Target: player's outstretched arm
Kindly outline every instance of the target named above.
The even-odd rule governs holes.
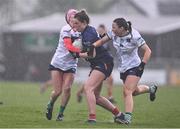
[[[107,35],[105,36],[99,40],[93,43],[93,46],[96,47],[102,46],[103,44],[108,43],[106,42],[110,40],[108,36]]]

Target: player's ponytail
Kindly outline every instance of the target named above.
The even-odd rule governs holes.
[[[127,21],[128,28],[129,32],[131,35],[131,40],[133,38],[132,31],[132,25],[130,21]]]
[[[127,21],[129,33],[130,32],[131,34],[132,30],[132,26],[131,28],[132,25],[130,21]]]

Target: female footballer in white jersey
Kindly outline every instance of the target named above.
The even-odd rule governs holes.
[[[123,123],[130,124],[132,119],[133,105],[133,96],[144,93],[150,93],[150,101],[154,101],[157,88],[157,86],[153,85],[154,86],[140,85],[138,87],[138,83],[143,73],[144,67],[145,65],[148,61],[151,55],[151,51],[145,41],[141,36],[138,31],[132,28],[131,27],[131,22],[127,22],[124,18],[118,18],[113,21],[112,26],[112,31],[109,31],[106,36],[105,36],[100,40],[97,41],[93,44],[95,48],[96,47],[100,46],[105,43],[109,40],[113,40],[113,44],[117,51],[118,63],[119,63],[118,68],[120,72],[120,77],[123,81],[124,86],[123,87],[123,92],[125,107],[125,122]],[[138,49],[144,50],[144,54],[142,60],[140,58],[138,54]],[[115,117],[115,122],[120,122],[116,119]]]
[[[72,28],[73,24],[72,18],[73,20],[74,16],[77,12],[77,10],[71,9],[66,13],[66,17],[67,25],[65,25],[62,29],[60,33],[59,43],[55,53],[53,57],[49,66],[49,70],[51,71],[51,77],[53,86],[53,90],[51,95],[50,100],[47,106],[47,109],[46,116],[48,120],[51,120],[52,116],[53,106],[55,102],[59,95],[63,92],[60,109],[59,108],[59,113],[56,120],[58,121],[62,121],[64,116],[63,113],[68,102],[70,97],[71,91],[71,87],[74,80],[74,75],[76,71],[77,67],[77,59],[72,56],[71,53],[72,52],[80,52],[80,49],[73,46],[72,43],[72,42],[80,37],[80,33],[79,32],[75,32]]]

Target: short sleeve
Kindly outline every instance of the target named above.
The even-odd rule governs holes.
[[[137,40],[137,43],[138,47],[143,46],[141,45],[145,44],[145,40],[141,37],[140,36]]]
[[[145,41],[142,37],[138,31],[134,30],[133,31],[133,38],[135,41],[137,46],[139,47],[143,45],[144,43],[145,45]]]

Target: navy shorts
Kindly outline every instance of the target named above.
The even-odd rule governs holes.
[[[136,67],[132,68],[123,73],[120,73],[120,77],[123,81],[124,83],[128,75],[134,75],[141,78],[142,75],[144,70],[140,70],[139,67]]]
[[[91,64],[91,70],[89,76],[93,70],[97,70],[101,72],[105,75],[105,79],[109,77],[111,75],[114,65],[113,61],[111,62],[106,63],[104,62],[99,62],[95,64]]]
[[[71,68],[65,71],[55,67],[54,66],[50,64],[48,70],[52,71],[56,70],[54,71],[59,71],[65,73],[76,73],[76,69],[75,68]]]

